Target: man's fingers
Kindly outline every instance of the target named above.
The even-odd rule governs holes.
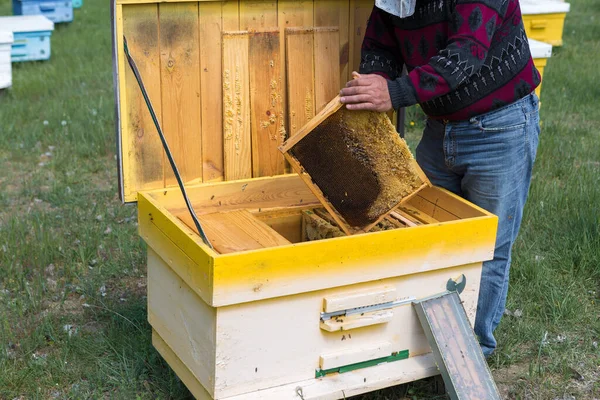
[[[373,99],[372,96],[365,94],[360,94],[356,95],[350,96],[345,96],[340,98],[340,101],[345,104],[366,103],[366,102],[370,103]]]
[[[377,107],[373,104],[368,102],[363,102],[365,103],[351,104],[347,104],[346,106],[348,110],[352,110],[356,111],[360,110],[377,111]]]
[[[363,76],[360,78],[354,79],[348,82],[347,81],[346,87],[347,87],[368,86],[372,84],[372,79],[367,76]]]
[[[340,91],[340,95],[343,96],[348,96],[368,93],[370,89],[371,88],[363,86],[359,86],[357,87],[350,87],[344,88]]]

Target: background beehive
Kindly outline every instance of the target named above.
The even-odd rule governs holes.
[[[194,183],[276,175],[286,173],[286,164],[278,148],[285,138],[295,133],[335,96],[359,64],[362,38],[374,1],[355,0],[273,1],[209,1],[149,4],[118,3],[115,43],[118,51],[122,52],[122,35],[127,37],[130,50],[137,63],[184,181]],[[118,67],[120,96],[119,115],[121,158],[121,192],[125,201],[135,201],[138,190],[175,186],[176,183],[133,75],[120,58]]]

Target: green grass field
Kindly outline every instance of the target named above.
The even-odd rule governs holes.
[[[137,235],[135,206],[123,206],[118,200],[109,7],[106,0],[86,0],[71,24],[57,26],[52,38],[52,57],[49,62],[13,64],[13,88],[0,92],[0,399],[95,398],[125,399],[189,398],[189,392],[152,347],[146,316],[145,246]],[[596,0],[571,0],[572,10],[567,19],[563,48],[555,48],[546,70],[542,96],[542,134],[534,178],[520,237],[515,247],[507,314],[497,333],[500,346],[490,363],[502,393],[509,399],[600,399],[600,128],[600,69],[600,2]],[[414,108],[408,112],[408,142],[415,145],[423,119]],[[436,398],[425,383],[409,384],[407,398]],[[402,399],[399,388],[359,397],[365,400]],[[11,15],[10,0],[0,0],[0,15]]]

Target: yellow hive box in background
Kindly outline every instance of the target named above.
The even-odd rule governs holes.
[[[536,93],[541,99],[541,89],[543,81],[543,77],[544,69],[547,63],[548,58],[550,58],[552,54],[552,45],[538,41],[533,39],[529,39],[530,50],[534,61],[534,63],[540,74],[542,78],[542,82],[536,89]]]
[[[570,9],[570,4],[559,0],[521,0],[520,5],[523,16],[525,28],[528,38],[538,40],[556,46],[561,46],[563,42],[562,38],[565,18]]]

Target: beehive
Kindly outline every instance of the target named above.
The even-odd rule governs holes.
[[[14,39],[11,48],[11,62],[30,61],[37,61],[49,59],[51,54],[51,35],[54,28],[54,23],[42,15],[32,15],[30,16],[10,16],[0,17],[0,27],[13,32]]]
[[[552,45],[538,41],[533,39],[529,39],[529,44],[532,57],[535,65],[539,72],[543,83],[543,76],[544,70],[547,64],[547,60],[551,57],[552,53]],[[536,94],[541,98],[541,91],[542,83],[536,88]]]
[[[11,46],[13,42],[13,35],[11,31],[0,31],[0,89],[6,88],[11,86],[12,82],[11,53]]]
[[[73,19],[73,5],[71,0],[13,0],[13,15],[42,15],[55,23],[71,22]]]
[[[562,46],[563,38],[564,23],[566,16],[570,9],[570,4],[559,0],[521,0],[520,4],[527,37],[556,46]]]
[[[342,398],[438,373],[410,300],[439,293],[463,274],[467,283],[461,295],[470,318],[474,318],[482,261],[492,258],[497,218],[439,187],[425,188],[396,211],[395,229],[308,241],[303,237],[303,216],[322,206],[299,176],[289,173],[279,147],[333,98],[358,64],[360,46],[373,1],[172,1],[120,0],[113,4],[114,54],[121,195],[126,202],[138,201],[139,232],[148,245],[148,315],[155,347],[198,399],[326,399]],[[197,214],[205,223],[215,249],[209,248],[186,222],[189,215],[124,54],[123,35],[144,80]],[[352,315],[352,308],[377,305],[376,310]]]

